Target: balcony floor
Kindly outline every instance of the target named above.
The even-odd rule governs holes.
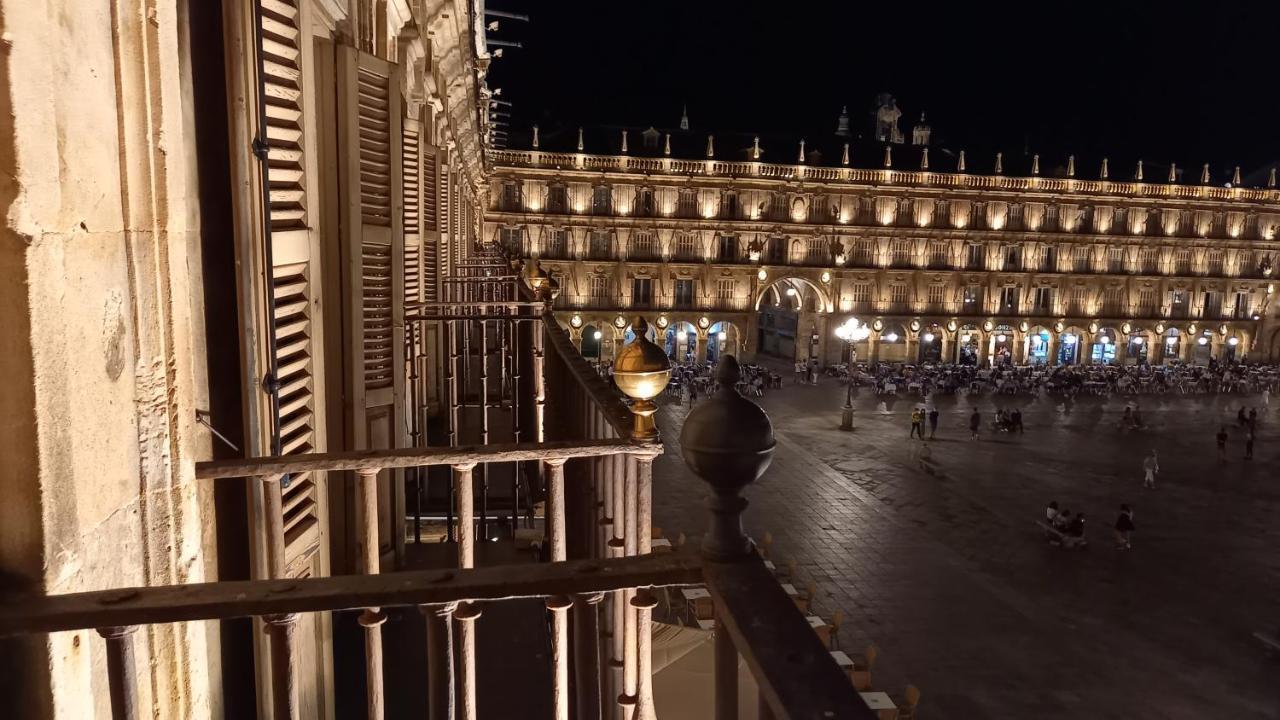
[[[751,503],[744,522],[755,537],[771,531],[778,566],[793,556],[799,562],[799,589],[810,580],[818,583],[817,613],[828,619],[836,608],[845,611],[842,647],[859,652],[873,641],[881,650],[873,676],[874,688],[896,694],[909,682],[922,689],[922,714],[942,718],[1276,718],[1275,666],[1250,639],[1254,630],[1273,630],[1280,615],[1280,572],[1276,559],[1280,528],[1274,521],[1280,494],[1273,482],[1280,434],[1257,396],[1140,398],[1148,428],[1139,435],[1123,436],[1117,427],[1126,400],[1090,398],[1065,409],[1055,400],[999,399],[1023,409],[1027,434],[968,440],[969,398],[942,398],[938,441],[907,441],[912,397],[883,405],[865,389],[856,401],[855,433],[837,430],[845,390],[830,378],[816,386],[796,386],[784,366],[785,387],[760,401],[774,422],[779,444],[772,467],[746,494]],[[679,427],[688,408],[668,405],[658,414],[668,453],[655,463],[655,520],[670,537],[684,530],[694,543],[706,524],[702,487],[679,459]],[[1046,545],[1033,523],[1054,500],[1089,517],[1090,550],[1070,553]],[[1242,404],[1260,408],[1257,460],[1245,462],[1240,431],[1232,427],[1228,464],[1216,464],[1210,435]],[[1110,530],[1121,502],[1135,506],[1137,531],[1132,552],[1114,551]],[[1141,490],[1141,457],[1149,446],[1159,449],[1163,471],[1158,492]],[[989,395],[974,400],[988,421],[996,405]]]

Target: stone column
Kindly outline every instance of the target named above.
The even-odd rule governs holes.
[[[696,333],[696,359],[698,363],[705,363],[707,359],[707,348],[709,335],[706,330],[699,328]]]
[[[1050,332],[1050,338],[1047,347],[1047,351],[1046,366],[1052,366],[1058,364],[1059,359],[1060,337],[1060,333],[1054,332]]]

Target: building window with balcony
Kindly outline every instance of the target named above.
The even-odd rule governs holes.
[[[1120,316],[1126,314],[1125,299],[1125,292],[1124,288],[1118,287],[1112,287],[1105,290],[1103,298],[1103,304],[1102,313],[1111,316]]]
[[[966,269],[975,270],[980,270],[985,268],[985,248],[982,244],[967,244],[966,255]]]
[[[655,194],[653,188],[643,187],[637,189],[635,200],[635,215],[638,217],[654,217],[656,214],[656,203]]]
[[[1077,287],[1072,289],[1070,305],[1070,314],[1080,316],[1088,314],[1088,292],[1086,288],[1082,287]]]
[[[964,287],[962,295],[962,312],[971,313],[983,312],[983,288],[979,285],[968,285]]]
[[[826,240],[822,238],[810,238],[806,244],[806,263],[812,265],[826,265],[830,263],[829,247]]]
[[[609,285],[609,277],[605,275],[593,275],[590,279],[590,300],[593,307],[606,307],[611,305]]]
[[[1220,276],[1224,275],[1224,255],[1222,251],[1213,251],[1208,254],[1207,262],[1209,275]]]
[[[1044,247],[1041,257],[1041,265],[1040,270],[1043,272],[1057,272],[1058,268],[1058,247],[1050,245]]]
[[[612,215],[613,210],[612,195],[612,187],[601,185],[593,188],[592,197],[592,213],[595,215]]]
[[[810,199],[808,210],[808,218],[810,222],[822,223],[830,221],[834,216],[833,208],[829,203],[827,198],[821,195],[817,195]]]
[[[694,281],[691,279],[676,279],[674,285],[674,307],[677,309],[689,309],[694,307]]]
[[[904,285],[893,285],[889,287],[890,312],[907,312],[911,309],[908,306],[908,288]]]
[[[1125,273],[1124,251],[1123,247],[1112,247],[1108,249],[1108,273]]]
[[[675,250],[675,255],[677,259],[688,261],[701,259],[698,250],[696,237],[691,233],[678,233],[676,237]]]
[[[937,284],[928,286],[928,298],[929,310],[937,312],[944,311],[946,285]]]
[[[1075,272],[1091,272],[1091,248],[1087,246],[1081,246],[1075,248],[1073,256],[1073,268]]]
[[[930,242],[929,251],[929,259],[928,266],[932,269],[943,269],[948,267],[948,247],[946,242],[935,242]]]
[[[677,200],[677,215],[682,218],[694,218],[698,217],[698,194],[696,190],[692,189],[682,189],[678,191]]]
[[[1206,291],[1203,296],[1202,317],[1207,318],[1217,318],[1222,316],[1222,307],[1223,293],[1214,291]]]
[[[521,210],[521,186],[520,181],[512,180],[503,182],[500,200],[500,209],[504,211],[516,212]]]
[[[522,227],[504,227],[500,229],[500,244],[511,254],[522,257],[526,255],[523,241],[524,239],[524,232]]]
[[[1189,294],[1184,290],[1170,290],[1169,294],[1170,318],[1185,318],[1188,316],[1189,304]]]
[[[1177,250],[1175,258],[1175,272],[1179,275],[1190,275],[1192,271],[1192,252],[1188,249]]]
[[[1019,299],[1020,291],[1018,287],[1014,286],[1006,286],[1001,289],[1000,306],[1000,312],[1007,313],[1017,313],[1019,309]]]
[[[725,191],[721,196],[720,201],[719,216],[723,219],[735,220],[741,218],[741,210],[737,193],[733,191]]]
[[[1234,307],[1234,319],[1251,319],[1250,294],[1246,292],[1238,292],[1236,296]]]
[[[766,262],[769,264],[787,264],[787,246],[788,240],[784,237],[773,237],[768,240],[766,248]]]
[[[546,247],[543,254],[546,257],[554,259],[567,259],[568,237],[568,231],[564,229],[551,229],[548,234]]]
[[[719,262],[728,263],[736,262],[738,258],[738,248],[736,236],[726,236],[718,237],[717,252],[717,259]]]
[[[1017,271],[1022,269],[1022,254],[1021,247],[1017,245],[1010,245],[1005,248],[1005,260],[1004,269],[1010,271]]]
[[[892,267],[899,268],[906,268],[911,266],[911,241],[907,240],[893,240],[891,248],[891,261]]]
[[[1137,314],[1148,317],[1155,316],[1158,309],[1156,303],[1156,292],[1152,289],[1142,289],[1139,293],[1138,305],[1139,305]]]
[[[631,303],[633,308],[642,309],[647,309],[652,307],[652,278],[633,278]]]
[[[652,232],[642,232],[638,231],[632,234],[630,250],[630,258],[638,260],[653,260],[658,256],[656,240]]]
[[[722,278],[717,281],[716,296],[718,306],[723,309],[729,309],[733,308],[735,298],[736,282],[730,278]]]
[[[598,260],[609,260],[613,259],[612,237],[610,231],[591,231],[589,241],[588,258]]]
[[[1158,274],[1159,270],[1159,251],[1153,248],[1148,248],[1141,251],[1141,270],[1143,274]]]
[[[856,244],[853,260],[853,264],[860,267],[871,267],[875,265],[876,248],[876,244],[874,240],[859,240]]]
[[[549,185],[548,191],[547,206],[547,212],[554,214],[564,214],[568,212],[568,195],[567,186],[560,183]]]
[[[1054,298],[1054,288],[1050,287],[1038,287],[1034,289],[1033,300],[1033,309],[1036,314],[1049,314],[1053,312]]]
[[[790,221],[790,213],[789,206],[786,195],[782,193],[775,193],[771,198],[768,218],[775,221],[786,222]]]

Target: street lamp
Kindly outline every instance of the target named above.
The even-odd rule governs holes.
[[[593,338],[597,344],[597,365],[602,361],[602,331],[596,330],[593,334]]]
[[[848,345],[850,362],[854,361],[855,353],[854,344],[866,340],[869,336],[871,331],[869,327],[855,318],[850,318],[835,329],[835,334]],[[842,410],[841,430],[852,431],[853,404],[852,406],[854,376],[850,375],[847,387],[846,402]]]

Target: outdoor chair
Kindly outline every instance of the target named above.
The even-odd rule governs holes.
[[[843,610],[837,609],[833,612],[830,624],[830,650],[835,650],[839,649],[839,634],[844,618]]]
[[[920,698],[920,691],[913,685],[908,685],[905,689],[903,695],[897,704],[898,708],[898,712],[897,716],[898,720],[913,720],[917,717],[916,711]]]

